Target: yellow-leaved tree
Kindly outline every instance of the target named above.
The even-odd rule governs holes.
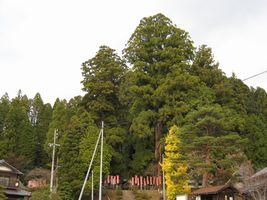
[[[175,200],[176,196],[177,195],[186,194],[190,192],[189,179],[188,172],[187,174],[188,169],[188,165],[187,163],[183,158],[182,154],[181,133],[180,129],[176,126],[172,126],[169,132],[166,137],[165,142],[165,157],[163,162],[162,165],[163,170],[165,174],[166,190],[167,199],[170,200]]]

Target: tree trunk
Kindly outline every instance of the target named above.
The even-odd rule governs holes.
[[[156,125],[155,132],[155,159],[157,166],[157,175],[160,175],[161,173],[161,168],[160,164],[159,164],[162,152],[161,147],[160,141],[162,134],[162,129],[163,123],[162,125],[162,120],[158,120]]]
[[[202,182],[202,187],[207,187],[208,186],[207,181],[208,183],[208,173],[206,172],[203,173]]]
[[[205,170],[204,174],[203,172],[202,181],[202,187],[207,187],[208,185],[208,177],[209,173]],[[206,164],[210,163],[210,148],[208,147],[207,146],[206,151],[205,163],[208,163]]]

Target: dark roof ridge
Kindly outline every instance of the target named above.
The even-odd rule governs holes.
[[[24,174],[13,166],[8,163],[3,159],[1,159],[0,162],[0,164],[5,164],[10,167],[13,171],[13,173],[21,175],[22,175]]]
[[[235,187],[230,184],[223,184],[225,185],[221,185],[206,187],[200,188],[192,192],[191,194],[196,194],[194,195],[203,194],[213,194],[217,193],[226,188],[229,187],[235,188],[237,190]]]

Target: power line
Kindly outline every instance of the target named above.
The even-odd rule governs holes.
[[[249,77],[242,80],[242,81],[246,81],[247,80],[255,77],[263,74],[267,72],[267,70],[266,70],[262,72]]]

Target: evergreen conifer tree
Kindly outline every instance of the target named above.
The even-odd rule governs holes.
[[[47,154],[44,149],[45,142],[46,138],[46,134],[48,131],[49,126],[52,116],[52,109],[50,104],[44,104],[40,94],[38,93],[37,93],[31,102],[30,109],[30,119],[32,127],[33,134],[35,139],[35,146],[34,153],[35,151],[34,160],[34,164],[36,167],[39,166],[44,166],[46,163],[48,158]]]
[[[29,101],[26,95],[22,96],[20,91],[17,96],[12,100],[9,111],[7,114],[5,124],[5,137],[8,138],[8,147],[7,151],[16,155],[24,157],[30,162],[26,164],[27,168],[31,168],[33,163],[34,157],[34,153],[35,139],[30,122],[29,117]]]
[[[73,198],[78,195],[82,182],[84,176],[84,172],[86,167],[82,162],[79,145],[82,139],[86,133],[87,127],[94,123],[88,113],[84,112],[79,115],[74,115],[71,119],[69,123],[65,134],[62,139],[62,144],[60,148],[60,154],[59,165],[62,166],[59,170],[60,174],[60,182],[66,185],[66,187],[60,188],[62,189],[67,188],[67,182],[73,193]]]
[[[125,164],[125,158],[128,155],[125,153],[126,131],[126,115],[124,108],[121,103],[119,98],[120,86],[127,68],[123,60],[116,54],[114,50],[106,46],[101,46],[94,57],[83,63],[82,68],[82,73],[84,78],[82,81],[83,85],[83,89],[86,93],[82,100],[82,104],[94,119],[96,124],[100,126],[102,120],[105,124],[106,142],[112,147],[111,151],[112,155],[112,173],[120,173],[127,170],[127,166]]]
[[[144,155],[145,162],[144,166],[149,164],[151,157],[157,166],[159,163],[163,144],[161,141],[163,137],[163,133],[166,133],[169,125],[182,120],[184,114],[188,112],[188,106],[186,101],[193,95],[198,95],[193,91],[197,91],[199,79],[189,74],[187,71],[194,56],[194,50],[193,43],[189,37],[188,33],[176,27],[168,18],[161,14],[156,15],[142,19],[130,38],[124,51],[124,56],[132,66],[132,72],[128,73],[126,77],[126,86],[123,87],[124,96],[128,96],[126,104],[129,105],[130,114],[132,123],[130,129],[133,134],[134,146],[134,159],[132,163],[132,168],[136,168],[135,164],[142,160],[138,155]],[[141,143],[146,140],[150,141],[150,144],[144,145],[144,148],[139,148]],[[160,174],[160,167],[158,166],[157,173]],[[150,155],[154,152],[154,159]],[[151,145],[151,138],[153,138],[153,144]]]
[[[247,140],[240,137],[237,131],[244,122],[234,111],[222,107],[218,105],[210,105],[208,106],[202,107],[195,111],[191,111],[185,119],[186,123],[183,127],[183,140],[184,144],[187,148],[185,154],[188,155],[188,160],[191,170],[191,176],[197,183],[201,181],[203,187],[213,184],[223,184],[227,182],[239,168],[242,163],[246,158],[244,154],[244,148]]]

